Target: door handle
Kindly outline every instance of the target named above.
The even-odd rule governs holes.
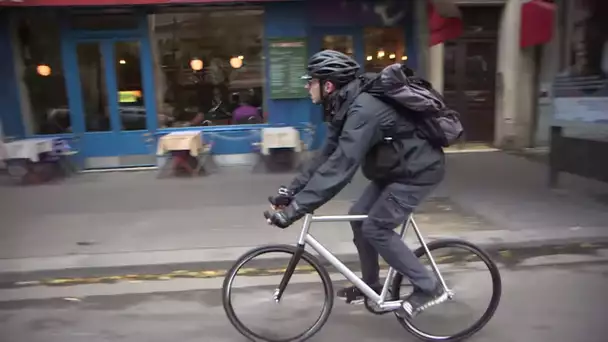
[[[153,135],[150,133],[143,133],[142,136],[145,137],[149,137]]]

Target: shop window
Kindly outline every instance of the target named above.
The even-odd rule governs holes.
[[[569,7],[560,22],[560,24],[566,24],[566,34],[564,34],[562,43],[563,55],[561,63],[562,74],[566,76],[579,77],[577,76],[608,78],[608,22],[605,18],[605,14],[608,9],[608,3],[604,0],[591,0],[587,1],[580,1],[569,3]]]
[[[365,72],[379,72],[384,68],[394,63],[398,63],[407,60],[404,35],[404,29],[395,27],[397,28],[366,28],[364,32],[365,60]]]
[[[16,43],[15,59],[17,79],[20,86],[22,101],[22,112],[27,131],[31,134],[46,134],[69,133],[71,129],[65,81],[62,65],[60,36],[58,20],[54,15],[39,13],[40,14],[17,17],[14,23],[14,39]]]
[[[328,35],[323,37],[323,41],[322,50],[333,50],[341,52],[354,58],[353,39],[352,35]]]
[[[264,76],[263,57],[263,11],[258,9],[206,8],[196,8],[190,7],[179,11],[163,12],[151,15],[154,44],[156,95],[159,117],[159,126],[164,127],[240,124],[251,124],[264,122],[266,117],[263,107]]]
[[[75,13],[69,16],[69,24],[72,29],[77,30],[89,30],[93,31],[112,30],[133,30],[138,28],[139,22],[138,17],[135,12],[127,10],[120,12],[124,13],[104,13],[103,15],[99,15],[98,11],[92,11],[89,10],[85,11],[78,11],[82,13]]]

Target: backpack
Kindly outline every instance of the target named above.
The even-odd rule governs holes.
[[[430,142],[435,147],[448,147],[457,142],[464,132],[459,113],[451,108],[447,107],[441,94],[436,91],[428,81],[414,75],[413,71],[403,64],[396,63],[387,67],[375,76],[367,75],[362,76],[364,83],[359,92],[366,92],[379,99],[389,104],[401,114],[408,115],[416,125],[419,136]]]

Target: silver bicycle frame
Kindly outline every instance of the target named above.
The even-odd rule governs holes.
[[[382,310],[393,310],[398,308],[402,305],[402,300],[394,301],[386,301],[390,285],[394,276],[396,271],[390,267],[380,295],[379,295],[319,242],[309,233],[310,228],[313,222],[343,222],[362,221],[366,219],[368,215],[347,215],[325,216],[314,216],[308,213],[304,218],[303,228],[298,240],[298,245],[303,245],[308,244],[320,255],[335,267],[339,272],[359,289],[374,303]],[[402,240],[405,236],[408,228],[411,225],[419,241],[430,261],[433,271],[436,275],[447,293],[451,293],[439,271],[435,261],[432,256],[426,244],[414,219],[413,215],[410,215],[402,225],[399,233]]]

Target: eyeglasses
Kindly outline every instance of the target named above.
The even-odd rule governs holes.
[[[314,79],[310,78],[312,79],[308,79],[306,85],[309,87],[313,85],[314,84],[318,83],[319,81],[318,79]]]

